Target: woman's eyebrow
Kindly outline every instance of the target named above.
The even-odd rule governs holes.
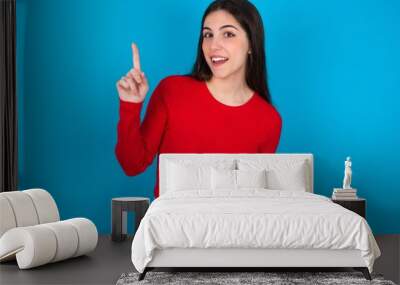
[[[219,28],[220,30],[226,28],[231,27],[229,28],[233,28],[237,30],[238,30],[235,26],[231,25],[224,25]],[[211,30],[212,30],[212,29],[206,26],[204,26],[203,29],[204,31],[204,29]]]

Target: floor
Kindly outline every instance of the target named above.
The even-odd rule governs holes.
[[[27,270],[19,270],[15,261],[0,264],[0,285],[13,284],[115,284],[121,274],[125,272],[135,271],[130,259],[130,249],[132,237],[123,242],[117,243],[111,241],[109,236],[100,236],[98,245],[95,251],[87,256],[83,256]],[[375,237],[382,252],[382,256],[375,262],[374,272],[384,274],[385,278],[393,281],[398,285],[400,280],[400,235],[385,235]]]
[[[397,284],[400,284],[400,234],[395,235],[386,235],[376,236],[375,238],[378,244],[381,251],[381,256],[376,261],[374,267],[374,271],[375,271],[384,275],[386,279],[391,280]]]
[[[122,273],[135,271],[130,259],[131,242],[132,238],[123,242],[112,242],[109,236],[100,236],[96,250],[86,256],[79,257],[45,265],[27,270],[19,270],[15,261],[0,264],[0,285],[17,284],[115,284]]]

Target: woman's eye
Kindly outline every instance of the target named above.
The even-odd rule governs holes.
[[[236,35],[231,32],[225,32],[224,35],[224,37],[231,38],[229,37],[233,37]],[[213,37],[212,33],[204,33],[203,36],[203,38],[208,38]]]
[[[230,32],[226,32],[225,35],[227,37],[234,37],[235,35],[234,34]]]

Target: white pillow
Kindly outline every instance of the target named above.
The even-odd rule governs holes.
[[[238,160],[238,170],[256,170],[267,169],[267,187],[265,188],[276,190],[283,190],[302,191],[304,192],[311,187],[310,186],[308,180],[308,163],[304,160],[287,160],[261,161],[254,161],[242,159]]]
[[[238,188],[267,188],[267,173],[266,169],[254,170],[242,170],[238,169],[240,170],[236,170],[237,178],[237,184]]]
[[[236,170],[226,169],[217,169],[213,167],[211,169],[211,188],[212,190],[225,189],[235,190],[236,188]]]
[[[211,190],[211,167],[218,169],[234,169],[236,165],[236,160],[201,161],[178,160],[167,160],[166,167],[167,176],[166,179],[166,183],[167,191],[180,191],[198,189],[202,189]]]
[[[305,167],[300,167],[300,166],[294,169],[288,169],[283,171],[274,169],[267,172],[267,176],[268,186],[269,189],[278,190],[286,190],[301,191],[306,192],[307,186],[306,176],[305,171]]]
[[[167,187],[168,191],[183,191],[189,189],[202,189],[210,187],[208,183],[207,177],[209,176],[210,167],[206,167],[192,166],[188,165],[186,166],[179,164],[171,162],[168,166],[168,170]]]
[[[213,190],[224,189],[237,190],[241,188],[266,188],[267,184],[267,178],[265,169],[257,170],[239,170],[219,169],[211,168],[211,189]]]

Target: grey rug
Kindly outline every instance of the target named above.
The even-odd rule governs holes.
[[[165,272],[149,271],[143,280],[138,281],[139,273],[123,273],[116,284],[121,285],[146,284],[155,284],[159,285],[168,284],[176,285],[193,284],[211,284],[215,285],[220,284],[226,285],[239,284],[265,284],[272,285],[281,284],[285,285],[300,284],[330,284],[328,285],[364,284],[395,285],[395,283],[384,279],[382,275],[372,274],[372,281],[366,280],[361,272]]]

